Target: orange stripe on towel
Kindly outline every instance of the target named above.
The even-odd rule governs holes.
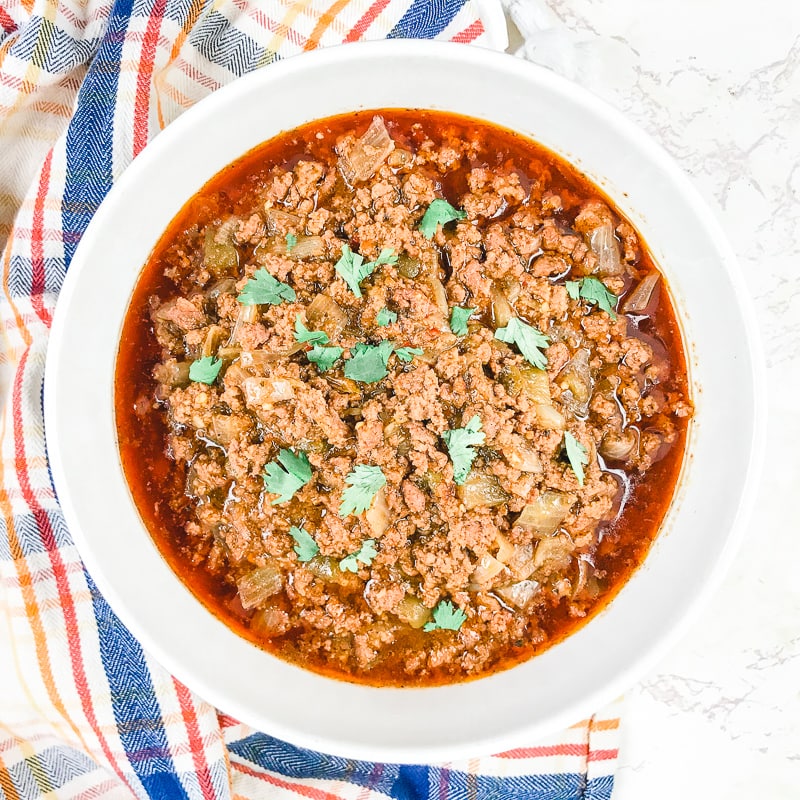
[[[594,731],[615,730],[619,728],[620,722],[619,718],[612,718],[610,719],[592,720],[589,726],[590,730]]]
[[[321,14],[304,47],[305,52],[314,49],[319,45],[323,35],[333,23],[338,15],[352,0],[336,0],[327,11]]]

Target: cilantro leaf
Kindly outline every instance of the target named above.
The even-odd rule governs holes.
[[[590,276],[582,278],[577,281],[567,281],[565,286],[569,296],[575,300],[584,299],[587,303],[596,305],[602,310],[607,312],[612,320],[616,320],[615,308],[618,297],[609,291],[600,279]]]
[[[373,560],[377,555],[375,547],[375,541],[372,539],[367,539],[362,544],[361,548],[356,552],[347,556],[339,562],[339,566],[342,571],[347,571],[357,573],[359,568],[358,562],[370,567]]]
[[[327,372],[341,356],[344,351],[342,347],[334,346],[325,347],[316,345],[306,355],[309,361],[316,364],[320,372]]]
[[[564,435],[564,439],[566,452],[571,467],[580,485],[584,486],[584,473],[583,466],[588,464],[588,458],[587,449],[567,430]]]
[[[464,483],[471,469],[475,456],[473,446],[485,444],[485,434],[481,431],[482,425],[479,415],[475,415],[469,421],[464,428],[443,431],[442,436],[448,449],[454,470],[454,482],[459,485]]]
[[[344,517],[350,514],[359,514],[369,509],[375,496],[382,487],[386,485],[386,479],[380,467],[362,464],[357,464],[351,472],[346,476],[345,481],[349,486],[344,490],[339,511],[340,516]]]
[[[465,612],[455,606],[448,600],[441,600],[433,610],[433,621],[426,623],[424,627],[424,631],[431,631],[439,629],[456,631],[460,629],[467,617]]]
[[[580,296],[589,303],[598,305],[599,308],[607,312],[613,321],[617,318],[614,308],[618,298],[606,288],[602,281],[593,277],[585,277],[582,281]]]
[[[398,261],[398,256],[392,248],[382,248],[382,249],[377,259],[373,262],[369,262],[369,265],[375,267],[387,264],[396,264]]]
[[[549,345],[549,338],[539,330],[516,317],[512,317],[506,327],[498,328],[495,332],[495,338],[508,343],[515,344],[526,360],[538,369],[545,369],[547,365],[547,357],[541,350]]]
[[[388,339],[375,346],[362,343],[357,343],[351,350],[351,358],[345,362],[344,375],[349,378],[367,383],[373,383],[383,379],[388,373],[387,366],[389,358],[393,350],[393,345]]]
[[[300,451],[296,454],[288,449],[281,449],[276,462],[272,462],[266,465],[266,471],[263,477],[267,492],[280,496],[271,502],[272,505],[282,504],[290,500],[294,495],[298,491],[310,481],[312,476],[311,466],[307,456],[304,452]]]
[[[307,342],[313,344],[326,345],[329,341],[328,335],[323,331],[311,331],[306,328],[298,314],[295,320],[295,330],[294,337],[297,341],[302,343]]]
[[[300,562],[308,562],[319,552],[319,548],[312,536],[302,527],[292,526],[289,532],[297,544],[292,548],[297,555]]]
[[[376,322],[379,327],[384,327],[397,321],[397,314],[383,307],[376,316]]]
[[[359,254],[353,253],[348,244],[342,246],[342,255],[334,267],[356,296],[362,298],[360,284],[365,278],[372,274],[377,267],[384,264],[396,263],[398,257],[391,248],[384,248],[376,260],[372,262],[364,262],[364,258]]]
[[[460,336],[468,334],[467,320],[475,313],[476,309],[455,306],[451,309],[450,322],[450,328],[453,334]]]
[[[342,572],[346,571],[356,573],[358,572],[358,566],[355,554],[351,554],[342,559],[339,563],[339,567]]]
[[[251,305],[264,304],[279,305],[284,299],[294,303],[296,299],[296,293],[290,286],[277,280],[264,268],[256,270],[252,278],[247,281],[237,300],[244,305]]]
[[[579,279],[575,281],[565,281],[565,287],[567,292],[570,298],[574,300],[579,300],[580,296],[580,288],[581,284]]]
[[[360,282],[370,275],[374,268],[370,269],[370,264],[364,264],[363,256],[352,252],[348,244],[342,246],[342,255],[335,265],[335,269],[341,276],[356,296],[357,297],[362,297],[360,286]]]
[[[424,352],[421,348],[405,347],[395,349],[395,354],[402,362],[408,363],[412,361],[414,356],[422,355]]]
[[[287,233],[285,238],[286,244],[286,250],[287,254],[291,252],[297,243],[297,237],[291,233]]]
[[[432,239],[436,232],[439,225],[444,225],[449,222],[466,218],[466,213],[455,208],[446,200],[437,198],[431,202],[422,219],[418,227],[419,231],[428,239]]]
[[[196,382],[210,385],[214,383],[221,369],[223,362],[217,358],[210,356],[195,361],[190,365],[189,374],[190,380]]]

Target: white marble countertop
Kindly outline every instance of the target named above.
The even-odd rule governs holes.
[[[546,0],[564,40],[578,48],[571,76],[617,106],[657,138],[687,171],[720,218],[736,250],[756,302],[768,364],[769,426],[767,461],[756,510],[745,545],[715,599],[669,656],[626,695],[621,750],[613,800],[704,798],[727,800],[800,798],[800,581],[792,569],[800,554],[800,518],[795,505],[800,494],[800,414],[796,411],[800,390],[800,6],[797,0],[645,0]]]

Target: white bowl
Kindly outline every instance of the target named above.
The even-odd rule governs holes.
[[[466,46],[394,40],[326,49],[281,62],[236,81],[191,109],[154,140],[121,177],[92,220],[73,260],[56,309],[45,380],[46,435],[54,480],[66,520],[92,576],[122,621],[161,663],[206,700],[255,727],[296,744],[350,757],[393,762],[432,762],[495,752],[529,743],[552,729],[571,724],[626,688],[665,650],[720,576],[743,529],[760,465],[764,426],[763,379],[752,310],[733,255],[711,213],[674,162],[639,129],[595,97],[550,72],[517,59]],[[607,609],[565,641],[514,669],[472,682],[427,689],[372,688],[329,679],[276,659],[234,634],[195,599],[167,565],[142,524],[127,487],[118,458],[112,400],[114,366],[122,321],[139,271],[166,226],[188,198],[221,168],[266,139],[306,122],[350,110],[396,107],[443,109],[491,121],[526,134],[559,153],[600,184],[639,229],[668,280],[683,327],[696,409],[680,488],[661,533],[643,565]]]

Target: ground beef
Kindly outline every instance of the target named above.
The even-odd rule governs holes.
[[[219,613],[260,644],[313,668],[375,683],[436,683],[485,673],[540,651],[608,599],[644,554],[667,504],[680,461],[683,433],[691,413],[680,341],[665,291],[645,314],[610,313],[580,290],[587,280],[621,295],[654,268],[634,230],[590,185],[550,154],[509,134],[430,114],[387,114],[359,122],[320,124],[309,135],[289,134],[223,189],[210,188],[158,249],[140,290],[143,313],[128,317],[134,333],[122,341],[141,377],[136,399],[150,392],[152,461],[165,469],[153,515],[187,563],[213,581]],[[381,479],[366,495],[366,510],[340,510],[364,466]],[[349,371],[361,349],[388,345],[387,357],[365,378]],[[452,205],[451,220],[426,231],[428,207],[445,197]],[[133,485],[149,461],[122,447],[126,471]],[[464,330],[448,323],[454,305],[473,310]],[[241,298],[261,282],[272,290],[249,306]],[[288,469],[287,455],[306,460],[306,470]],[[447,443],[471,430],[474,439]]]

